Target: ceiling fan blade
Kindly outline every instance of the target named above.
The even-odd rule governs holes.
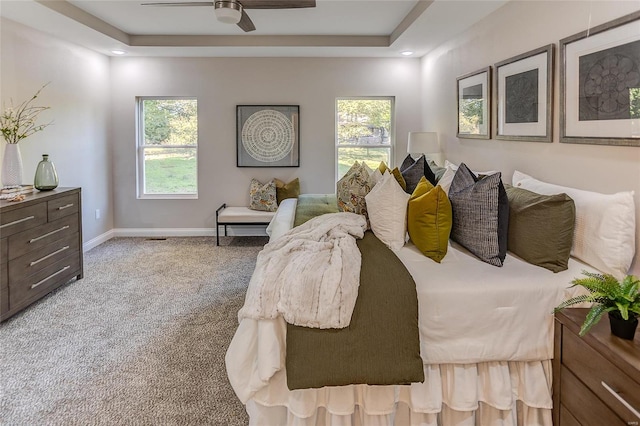
[[[277,9],[300,8],[305,8],[316,7],[316,0],[238,0],[242,5],[245,9]]]
[[[247,14],[243,9],[242,11],[241,20],[239,21],[237,25],[245,32],[250,32],[255,30],[256,29],[253,23]]]
[[[201,1],[203,2],[159,2],[141,3],[142,6],[157,6],[161,7],[188,6],[213,6],[214,2]]]

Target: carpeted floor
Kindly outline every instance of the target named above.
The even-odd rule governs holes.
[[[264,237],[224,238],[222,246],[216,247],[214,237],[151,240],[140,238],[115,238],[84,254],[84,279],[71,282],[0,325],[0,425],[246,425],[248,420],[243,406],[237,399],[227,379],[224,361],[225,352],[237,326],[237,312],[241,307],[258,252],[267,241]]]

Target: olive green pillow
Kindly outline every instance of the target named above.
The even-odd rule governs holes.
[[[410,239],[423,254],[438,263],[444,258],[447,252],[449,238],[452,226],[452,208],[448,196],[440,186],[434,186],[423,176],[408,201],[407,220],[407,226]]]
[[[504,185],[509,202],[509,213],[508,250],[528,262],[555,272],[559,272],[567,269],[572,245],[575,222],[575,208],[574,201],[566,194],[545,195],[539,194],[520,188]]]
[[[399,184],[402,188],[405,192],[407,188],[407,184],[402,174],[398,168],[396,166],[391,172],[391,173],[395,178]]]
[[[289,198],[297,198],[300,194],[300,185],[298,177],[287,183],[276,178],[274,179],[276,186],[276,194],[278,206],[282,200]]]

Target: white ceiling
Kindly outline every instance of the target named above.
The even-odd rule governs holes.
[[[131,56],[178,56],[295,57],[396,57],[404,50],[415,51],[414,57],[420,57],[494,11],[509,0],[317,0],[315,8],[267,10],[261,9],[246,10],[257,29],[245,34],[237,25],[220,23],[216,20],[213,6],[193,7],[155,7],[141,6],[143,2],[160,0],[77,0],[63,1],[41,0],[1,0],[0,15],[47,33],[109,55],[112,49],[123,49]]]

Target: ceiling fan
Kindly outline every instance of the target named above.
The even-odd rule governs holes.
[[[316,0],[217,0],[215,1],[173,2],[163,2],[141,3],[144,6],[164,6],[168,7],[181,6],[214,6],[217,20],[226,23],[237,24],[243,31],[248,32],[255,30],[255,26],[245,11],[245,9],[278,9],[301,8],[308,8],[316,6]]]

